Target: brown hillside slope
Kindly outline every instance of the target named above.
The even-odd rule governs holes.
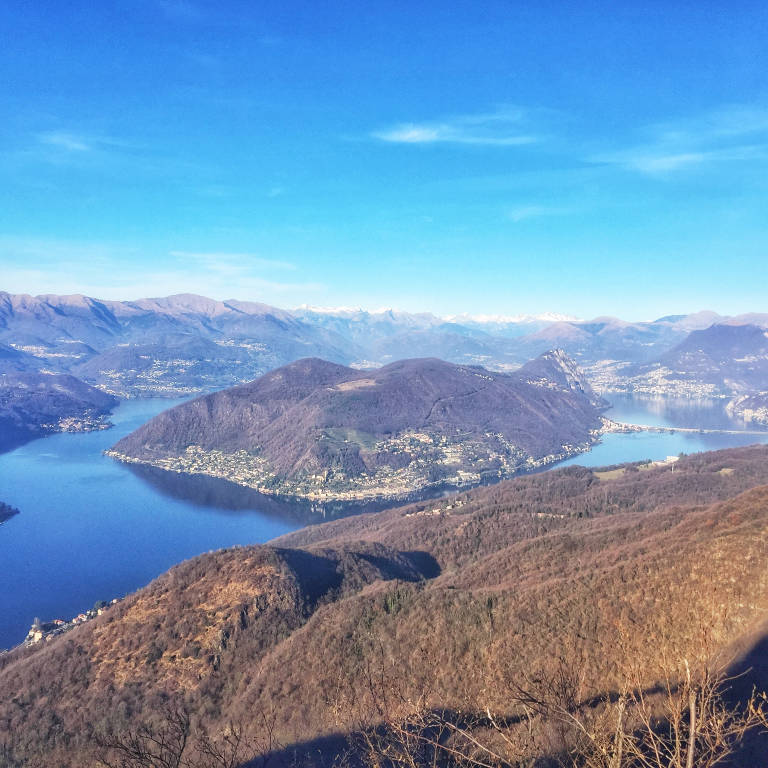
[[[36,649],[18,649],[0,657],[0,746],[12,742],[14,751],[35,764],[54,757],[66,765],[78,765],[91,728],[107,722],[125,724],[158,706],[164,694],[171,693],[187,698],[203,717],[216,719],[222,712],[239,680],[250,680],[254,665],[269,648],[284,641],[326,602],[342,604],[347,596],[378,580],[415,581],[423,576],[409,558],[379,545],[362,545],[356,548],[290,550],[268,547],[242,547],[215,552],[180,564],[100,618]]]
[[[351,728],[365,709],[366,682],[374,670],[379,686],[395,685],[404,697],[428,694],[430,704],[464,709],[505,708],[509,681],[547,672],[562,661],[580,673],[579,695],[585,699],[617,687],[619,663],[628,655],[643,668],[643,685],[653,686],[661,675],[659,649],[676,658],[700,656],[702,633],[714,652],[752,635],[768,615],[768,449],[748,448],[688,457],[672,469],[631,471],[609,481],[588,470],[572,468],[478,490],[434,502],[322,526],[286,538],[322,541],[302,548],[264,547],[229,550],[186,562],[124,602],[117,610],[37,650],[16,651],[0,660],[0,739],[32,764],[55,757],[58,765],[87,765],[89,729],[110,721],[125,725],[160,707],[163,693],[179,695],[198,719],[214,725],[245,718],[265,708],[278,713],[278,736],[285,745]],[[386,540],[388,546],[359,542],[359,538]]]
[[[322,702],[324,690],[337,690],[340,697],[361,684],[368,661],[384,658],[388,669],[396,669],[406,697],[419,695],[427,678],[436,705],[483,710],[488,705],[504,712],[505,680],[549,669],[561,659],[580,668],[585,698],[617,687],[618,628],[632,627],[631,658],[644,666],[649,687],[657,681],[660,645],[670,656],[696,658],[704,627],[714,649],[724,649],[768,615],[768,575],[763,567],[768,549],[768,487],[764,486],[700,510],[677,508],[599,518],[510,544],[456,571],[445,573],[425,587],[382,588],[355,596],[342,613],[328,611],[315,615],[288,644],[275,648],[265,662],[271,670],[284,669],[302,648],[302,667],[293,677],[305,681],[302,700]],[[267,701],[291,702],[269,677],[255,681],[245,693],[245,710]],[[323,728],[326,713],[314,714],[315,727]],[[309,706],[300,717],[311,717],[313,711]]]
[[[508,545],[511,539],[528,538],[578,524],[574,519],[634,512],[649,512],[661,506],[680,505],[706,505],[729,498],[757,485],[768,484],[768,446],[750,446],[685,456],[674,464],[647,469],[640,465],[627,465],[624,471],[613,473],[610,480],[601,480],[602,472],[577,466],[514,479],[448,496],[440,500],[426,500],[374,514],[365,514],[307,527],[274,540],[282,546],[297,547],[344,541],[368,540],[381,542],[398,549],[427,551],[436,558],[443,570],[450,570]]]

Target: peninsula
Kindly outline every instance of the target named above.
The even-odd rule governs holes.
[[[575,364],[560,350],[542,355],[511,374],[497,373],[479,367],[457,365],[434,359],[405,360],[373,370],[356,370],[314,358],[300,360],[263,376],[253,382],[218,392],[167,410],[119,442],[107,453],[122,461],[151,465],[171,471],[216,476],[267,493],[316,500],[354,500],[404,497],[430,488],[470,486],[531,470],[585,450],[598,439],[603,403],[592,391]]]

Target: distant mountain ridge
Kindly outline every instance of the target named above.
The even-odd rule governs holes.
[[[345,363],[356,353],[352,344],[328,330],[303,323],[285,311],[261,304],[235,301],[222,302],[187,294],[157,299],[143,299],[128,302],[102,301],[82,296],[22,296],[0,293],[0,342],[32,357],[48,370],[71,373],[114,394],[126,396],[155,394],[176,396],[193,392],[208,391],[246,380],[294,359],[314,354]],[[0,356],[0,371],[9,368]]]
[[[437,357],[456,364],[480,365],[491,370],[510,371],[550,349],[561,348],[579,363],[595,386],[605,390],[626,388],[624,367],[651,363],[686,339],[689,333],[717,325],[768,327],[768,314],[753,313],[729,318],[710,312],[666,316],[650,322],[629,322],[609,317],[581,320],[559,314],[493,316],[460,314],[442,318],[429,313],[305,307],[285,311],[262,303],[232,300],[220,301],[190,294],[125,301],[100,300],[84,296],[17,295],[0,292],[0,372],[46,371],[72,374],[106,391],[122,396],[176,396],[199,394],[253,380],[257,376],[298,359],[314,356],[348,366],[366,369],[413,357]]]
[[[692,331],[682,342],[649,363],[626,369],[626,386],[631,391],[652,393],[657,390],[692,396],[709,397],[742,395],[746,393],[756,393],[768,388],[768,330],[755,324],[738,325],[724,323],[713,325],[705,329]]]
[[[116,444],[111,451],[115,457],[175,470],[216,475],[268,492],[321,499],[400,497],[436,484],[459,485],[506,476],[586,449],[596,438],[603,403],[593,392],[576,365],[558,350],[539,357],[512,374],[495,373],[478,367],[461,366],[434,359],[403,360],[375,370],[360,371],[317,359],[300,360],[269,373],[251,383],[209,395],[164,412]]]

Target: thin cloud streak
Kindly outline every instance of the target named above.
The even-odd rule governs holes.
[[[599,164],[613,165],[651,176],[661,176],[702,166],[725,162],[742,162],[756,160],[765,160],[768,156],[768,143],[764,144],[737,146],[719,149],[704,149],[700,151],[664,151],[663,147],[650,146],[593,156],[590,160]]]
[[[511,209],[507,213],[507,217],[512,221],[516,223],[531,219],[540,217],[561,215],[567,212],[565,209],[538,205],[523,205]]]
[[[38,134],[38,140],[43,144],[61,149],[70,152],[87,152],[93,149],[91,142],[80,136],[65,132],[50,132]]]
[[[768,156],[768,109],[756,106],[736,105],[727,105],[699,116],[672,122],[658,123],[647,127],[645,131],[650,137],[646,143],[631,148],[610,152],[599,153],[589,158],[589,162],[619,166],[629,170],[652,176],[662,176],[715,163],[763,160]]]
[[[525,114],[522,110],[506,108],[494,112],[464,115],[435,122],[409,123],[401,123],[387,129],[371,132],[371,137],[384,142],[406,144],[428,144],[443,143],[496,146],[519,146],[537,143],[541,138],[520,130]]]
[[[32,134],[33,143],[26,149],[16,154],[22,160],[42,161],[46,163],[79,163],[91,167],[121,160],[130,160],[134,162],[147,150],[144,146],[117,138],[101,135],[92,135],[66,130],[57,130]]]
[[[33,295],[56,294],[83,294],[97,299],[125,301],[151,297],[188,293],[205,296],[222,301],[229,299],[284,305],[294,305],[305,299],[308,294],[317,295],[325,292],[328,288],[320,282],[289,283],[272,281],[256,277],[240,278],[234,283],[172,270],[148,271],[139,280],[135,272],[112,272],[108,274],[78,273],[73,269],[52,270],[4,268],[2,289],[12,293],[29,293]]]
[[[222,300],[233,297],[243,300],[254,300],[270,303],[296,304],[306,299],[306,295],[321,296],[327,289],[323,283],[311,281],[280,281],[257,274],[261,270],[296,270],[295,265],[286,262],[261,258],[252,254],[172,252],[154,258],[138,248],[108,243],[64,241],[8,236],[0,236],[0,262],[3,266],[1,289],[11,292],[39,294],[52,293],[78,293],[104,299],[127,300],[156,295],[194,293]]]
[[[661,140],[682,142],[705,143],[735,137],[742,137],[762,133],[768,133],[768,107],[744,104],[729,104],[711,110],[694,118],[675,122],[664,122],[653,125],[649,128]]]
[[[648,175],[656,175],[665,174],[699,165],[707,160],[707,153],[697,152],[683,152],[675,154],[668,154],[641,147],[637,149],[595,156],[591,161],[603,164],[616,165],[628,170],[635,171]]]

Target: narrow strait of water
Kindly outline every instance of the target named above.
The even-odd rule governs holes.
[[[21,513],[0,526],[0,649],[22,641],[34,617],[67,619],[91,607],[98,600],[120,597],[142,586],[174,564],[204,552],[232,545],[260,543],[323,518],[384,506],[350,507],[344,504],[323,508],[274,500],[219,480],[190,478],[122,465],[104,456],[103,451],[158,412],[176,404],[166,399],[124,401],[113,414],[114,427],[102,432],[57,435],[37,440],[0,456],[0,499],[20,509]],[[670,434],[648,433],[607,435],[592,451],[563,463],[596,466],[768,441],[768,432],[763,435]],[[721,402],[646,400],[617,395],[607,416],[619,421],[663,426],[738,429],[744,426],[727,418]]]

